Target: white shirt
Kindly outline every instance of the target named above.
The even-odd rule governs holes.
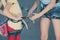
[[[50,3],[50,0],[40,0],[44,5],[45,3],[45,5]],[[60,2],[57,2],[55,6],[54,7],[60,6]]]
[[[49,4],[50,2],[50,0],[39,0],[44,4]]]

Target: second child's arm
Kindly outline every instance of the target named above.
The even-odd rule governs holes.
[[[27,16],[29,17],[34,11],[37,7],[37,2],[35,0],[35,2],[29,11]]]

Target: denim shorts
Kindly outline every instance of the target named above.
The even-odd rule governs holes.
[[[58,7],[53,7],[52,9],[42,16],[42,18],[46,18],[53,19],[60,19],[60,6],[56,6]],[[45,6],[46,8],[46,5]]]

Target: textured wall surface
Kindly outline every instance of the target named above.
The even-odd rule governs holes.
[[[40,30],[39,23],[39,19],[37,19],[34,25],[30,20],[28,24],[29,26],[29,30],[26,30],[25,26],[21,33],[21,40],[40,40]],[[26,16],[27,14],[27,12],[31,7],[35,0],[20,0],[18,1],[22,4],[20,4],[22,8],[23,14],[23,16]],[[55,38],[53,29],[52,24],[49,31],[49,39],[47,40],[55,40]],[[0,40],[7,40],[5,37],[1,36],[0,35]]]

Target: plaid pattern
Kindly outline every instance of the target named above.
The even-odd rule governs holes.
[[[6,23],[4,24],[1,26],[0,25],[0,30],[2,33],[2,35],[0,34],[2,36],[8,36],[7,28]]]

